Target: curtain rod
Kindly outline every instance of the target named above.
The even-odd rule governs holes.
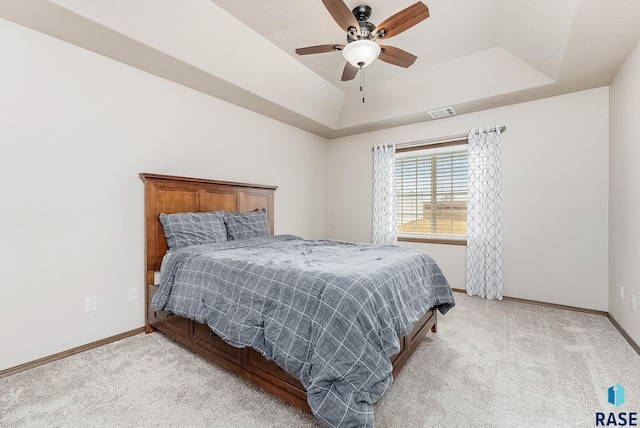
[[[416,146],[425,145],[436,143],[444,143],[459,140],[468,137],[469,133],[465,133],[457,134],[447,136],[415,141],[404,143],[396,144],[396,148],[407,148]],[[503,133],[506,131],[507,127],[502,124],[499,128],[501,133]],[[495,132],[498,127],[487,128],[487,132]],[[479,133],[476,129],[475,133],[476,135]]]
[[[498,129],[497,125],[496,127],[491,127],[486,129],[487,132],[494,132]],[[501,125],[500,127],[499,125],[500,132],[503,133],[505,132],[507,128],[505,125]],[[475,133],[476,135],[480,133],[476,130]]]

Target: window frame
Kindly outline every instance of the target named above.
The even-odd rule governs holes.
[[[410,236],[398,234],[397,241],[402,242],[427,243],[433,244],[456,245],[463,246],[467,246],[467,236],[458,238],[447,235],[428,234],[424,234],[424,236]],[[431,143],[419,144],[408,147],[400,147],[396,149],[396,156],[400,153],[432,149],[437,149],[457,146],[468,145],[468,139],[464,138],[454,140]]]

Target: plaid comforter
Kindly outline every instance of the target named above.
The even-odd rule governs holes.
[[[328,427],[374,427],[373,404],[389,390],[393,380],[389,357],[399,352],[399,336],[406,335],[429,308],[436,307],[443,314],[455,305],[450,287],[435,262],[426,254],[417,250],[395,246],[384,246],[325,240],[311,242],[288,234],[269,237],[187,247],[172,253],[163,264],[162,283],[152,302],[153,310],[166,310],[208,325],[229,344],[238,347],[252,347],[300,380],[307,390],[308,402],[315,416]]]

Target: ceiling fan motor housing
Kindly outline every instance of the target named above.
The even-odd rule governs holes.
[[[376,27],[376,26],[368,21],[371,15],[372,11],[371,7],[364,5],[359,5],[351,11],[358,22],[360,29],[360,35],[358,36],[353,32],[347,32],[347,40],[349,43],[356,40],[368,39],[372,39],[372,34]]]

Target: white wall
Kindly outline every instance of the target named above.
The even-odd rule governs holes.
[[[610,86],[610,196],[609,207],[610,211],[609,244],[609,312],[636,343],[640,344],[640,194],[638,186],[640,182],[640,145],[638,124],[640,117],[640,44],[638,44],[617,74]],[[631,309],[631,296],[636,295],[636,312]],[[619,286],[624,287],[624,302],[619,299]]]
[[[503,138],[505,241],[505,295],[608,311],[640,342],[638,315],[629,310],[629,299],[617,301],[617,283],[640,298],[637,280],[638,232],[639,194],[630,183],[638,183],[633,124],[640,111],[640,50],[637,46],[611,87],[611,188],[609,184],[609,90],[602,88],[449,118],[337,139],[326,140],[0,19],[0,182],[4,244],[0,250],[0,288],[6,321],[0,329],[0,370],[143,326],[143,302],[126,303],[127,289],[143,286],[143,185],[136,175],[142,171],[279,185],[276,195],[276,233],[292,233],[311,238],[330,237],[355,241],[371,240],[372,145],[393,142],[399,143],[462,133],[472,127],[505,124],[509,128]],[[407,243],[430,252],[442,267],[453,288],[465,288],[465,247]],[[84,297],[98,295],[98,312],[84,313]],[[607,296],[607,264],[611,263],[610,286]],[[607,206],[610,192],[611,221],[610,232]]]
[[[463,133],[474,127],[503,124],[508,128],[503,137],[504,257],[505,261],[504,294],[509,296],[606,311],[607,307],[608,241],[608,88],[599,88],[480,112],[331,140],[329,150],[329,231],[332,238],[371,242],[372,184],[372,146],[376,144],[408,142]],[[417,244],[437,260],[454,288],[465,288],[466,247],[456,246]]]
[[[2,243],[0,247],[0,297],[2,312],[0,366],[1,370],[143,326],[143,302],[127,303],[127,289],[136,287],[142,296],[144,279],[143,185],[137,173],[149,172],[278,185],[275,198],[276,233],[292,233],[311,238],[327,237],[326,140],[6,21],[0,20],[0,171]],[[85,314],[84,305],[87,296],[98,296],[98,311]]]

